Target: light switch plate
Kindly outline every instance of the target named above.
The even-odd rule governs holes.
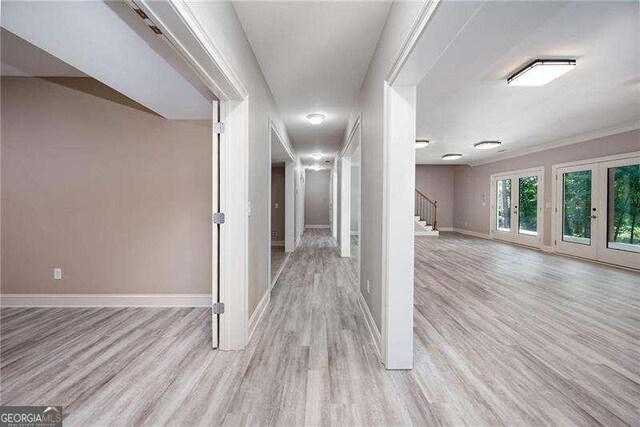
[[[62,278],[62,269],[60,268],[54,268],[53,271],[53,276],[54,280],[61,280]]]

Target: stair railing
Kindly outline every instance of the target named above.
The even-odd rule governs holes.
[[[430,199],[422,193],[419,190],[415,189],[415,215],[420,217],[420,220],[425,221],[429,225],[433,227],[433,230],[437,230],[437,202]]]

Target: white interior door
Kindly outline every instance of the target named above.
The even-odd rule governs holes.
[[[542,195],[543,187],[543,169],[539,169],[509,173],[492,176],[491,207],[491,226],[493,238],[539,248],[542,244],[543,199]]]
[[[555,245],[558,252],[581,257],[596,259],[598,240],[599,205],[597,188],[599,171],[597,164],[593,163],[576,166],[559,168],[556,175],[556,205],[554,214],[556,215],[556,234]]]
[[[214,349],[218,348],[219,338],[219,314],[215,314],[215,308],[217,303],[219,303],[220,287],[220,261],[219,257],[220,251],[220,225],[215,223],[213,219],[216,213],[220,212],[220,161],[221,155],[220,134],[214,131],[212,141],[212,313],[211,317],[212,339],[212,346]],[[219,102],[213,101],[213,124],[217,123],[220,117]]]

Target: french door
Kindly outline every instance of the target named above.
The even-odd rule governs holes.
[[[543,189],[543,168],[538,168],[525,171],[521,171],[492,175],[491,210],[491,230],[493,238],[530,246],[538,247],[542,246],[543,199],[542,195]]]
[[[640,269],[640,156],[631,156],[624,158],[588,163],[572,166],[560,166],[555,169],[556,197],[554,210],[555,220],[555,247],[558,252],[628,267]]]

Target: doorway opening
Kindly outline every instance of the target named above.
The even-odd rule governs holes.
[[[295,244],[294,237],[295,172],[294,167],[294,157],[281,136],[280,136],[272,123],[269,130],[270,134],[270,187],[269,200],[270,206],[269,211],[269,276],[270,290],[274,287],[288,260],[290,253],[294,251]]]

